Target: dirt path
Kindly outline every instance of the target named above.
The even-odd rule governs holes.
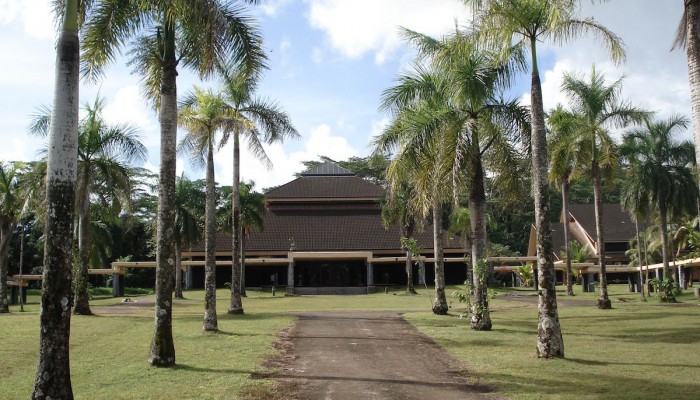
[[[298,314],[299,320],[284,336],[286,355],[272,363],[282,372],[272,375],[282,381],[281,386],[286,388],[290,397],[300,399],[403,399],[482,399],[489,388],[467,384],[467,373],[463,365],[452,358],[441,348],[409,324],[397,312],[320,312]]]

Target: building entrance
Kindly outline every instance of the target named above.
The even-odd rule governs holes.
[[[362,260],[347,260],[345,261],[297,261],[295,267],[295,286],[300,287],[342,287],[365,286],[367,281],[366,272],[366,263]]]

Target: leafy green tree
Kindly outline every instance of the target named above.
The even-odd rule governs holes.
[[[227,313],[234,314],[243,314],[243,307],[241,297],[241,220],[240,189],[240,147],[241,135],[247,139],[249,149],[253,155],[269,167],[273,165],[264,151],[263,143],[269,144],[300,136],[292,124],[288,116],[279,105],[268,99],[256,97],[255,93],[259,79],[259,74],[250,71],[230,64],[223,71],[224,86],[223,91],[229,110],[235,119],[225,133],[223,143],[232,140],[233,144],[233,151],[232,214],[233,218],[232,243],[232,280],[230,305]]]
[[[608,294],[605,258],[605,243],[603,221],[603,201],[602,182],[604,173],[609,180],[615,175],[615,171],[619,166],[619,148],[609,133],[609,128],[622,128],[631,123],[640,121],[649,114],[621,100],[622,78],[610,84],[606,83],[604,75],[593,67],[589,78],[572,74],[563,74],[562,90],[572,104],[572,112],[581,118],[575,131],[572,146],[577,156],[577,167],[582,168],[591,176],[593,182],[596,231],[596,247],[600,271],[600,290],[597,307],[601,309],[608,309],[612,307]]]
[[[677,142],[674,138],[674,134],[687,127],[689,122],[686,118],[676,115],[664,121],[654,121],[646,119],[642,128],[631,131],[624,135],[622,152],[629,161],[630,171],[623,190],[624,193],[633,193],[648,204],[653,206],[659,217],[662,259],[665,280],[671,280],[668,222],[671,215],[678,215],[685,211],[693,212],[697,201],[698,191],[689,165],[693,162],[694,150],[693,144],[689,141]]]
[[[7,282],[6,277],[8,274],[8,257],[9,245],[16,225],[22,212],[24,202],[21,190],[20,172],[21,164],[0,162],[0,313],[9,313],[9,307],[7,301]]]
[[[56,49],[56,59],[53,113],[49,141],[46,187],[46,213],[45,238],[40,315],[39,359],[32,399],[58,398],[68,400],[74,399],[70,377],[69,346],[71,305],[71,271],[78,136],[79,73],[80,55],[79,25],[92,1],[65,0],[60,17],[60,28]]]
[[[249,17],[244,15],[244,9],[229,1],[207,0],[175,0],[171,1],[141,0],[103,0],[93,9],[85,30],[83,53],[83,73],[92,77],[99,76],[107,64],[113,61],[124,45],[134,38],[136,45],[132,51],[132,64],[137,72],[143,76],[144,93],[159,109],[161,137],[157,242],[156,299],[154,333],[149,355],[149,365],[165,367],[175,365],[175,349],[172,334],[172,299],[175,251],[174,230],[175,202],[177,120],[177,96],[176,81],[178,64],[193,69],[202,79],[212,77],[225,63],[237,63],[248,71],[257,71],[264,66],[266,59],[262,46],[262,40]],[[254,5],[258,0],[246,0]]]
[[[530,52],[531,60],[530,64],[532,80],[531,91],[531,137],[532,175],[534,188],[538,262],[540,286],[537,350],[539,358],[564,357],[564,348],[556,303],[555,276],[552,257],[551,230],[548,219],[550,204],[547,177],[547,152],[542,88],[538,66],[537,42],[550,41],[557,43],[563,43],[583,33],[593,33],[602,39],[616,61],[623,60],[624,54],[620,39],[614,34],[598,24],[591,18],[581,20],[576,18],[579,2],[575,0],[464,0],[473,7],[475,24],[481,40],[506,52],[514,46]]]
[[[74,271],[74,315],[91,315],[88,290],[88,263],[90,255],[90,209],[92,198],[99,200],[104,205],[103,210],[108,210],[115,215],[130,207],[130,196],[133,186],[129,166],[133,163],[141,163],[146,160],[147,150],[140,140],[136,129],[128,124],[108,125],[101,116],[106,104],[104,98],[97,97],[92,104],[85,104],[84,109],[86,114],[79,124],[77,177],[76,188],[76,209],[78,216],[78,259]],[[31,131],[43,137],[47,135],[51,121],[50,110],[43,109],[32,124]]]

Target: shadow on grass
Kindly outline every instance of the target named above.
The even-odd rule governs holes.
[[[696,398],[700,390],[700,383],[690,381],[680,384],[654,378],[653,371],[638,378],[617,375],[614,369],[608,370],[605,365],[597,364],[590,364],[585,360],[579,360],[592,368],[605,369],[605,373],[583,372],[574,373],[560,372],[553,377],[540,374],[532,379],[523,379],[522,375],[512,375],[505,373],[478,374],[483,380],[496,386],[497,392],[505,392],[528,398],[554,398],[619,399],[642,399],[653,398],[676,399],[687,399]]]
[[[251,370],[243,370],[228,368],[212,368],[202,367],[184,364],[176,364],[173,368],[173,370],[181,370],[191,372],[209,373],[232,374],[240,374],[249,375],[254,372]]]
[[[647,363],[638,363],[619,361],[610,362],[602,361],[591,360],[581,359],[567,358],[562,361],[570,362],[583,365],[594,366],[608,366],[612,365],[629,366],[659,367],[680,368],[700,368],[700,364],[680,364],[658,363],[649,362]]]

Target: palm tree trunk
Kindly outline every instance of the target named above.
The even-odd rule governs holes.
[[[691,102],[691,114],[693,134],[695,145],[696,160],[700,160],[700,36],[700,27],[697,20],[700,16],[700,0],[684,0],[685,5],[687,45],[686,49]],[[697,172],[700,173],[700,167]]]
[[[149,364],[153,366],[166,367],[175,365],[175,350],[172,332],[172,300],[174,276],[175,241],[175,190],[176,168],[177,110],[176,68],[178,63],[175,57],[175,24],[171,21],[165,21],[163,35],[165,46],[162,75],[160,117],[161,138],[157,227],[157,255],[155,321],[153,338],[150,349]]]
[[[241,223],[240,218],[240,197],[239,193],[240,177],[240,141],[238,129],[234,132],[233,161],[234,165],[233,170],[232,205],[232,270],[231,293],[230,306],[228,312],[230,314],[244,314],[241,296],[241,254],[240,227]]]
[[[433,207],[433,232],[434,236],[435,278],[435,298],[432,310],[435,314],[444,315],[448,313],[448,307],[445,294],[444,263],[444,255],[443,251],[444,245],[444,234],[442,224],[442,204],[439,200],[435,200]]]
[[[605,260],[605,243],[603,225],[602,221],[603,217],[602,201],[603,201],[602,185],[600,173],[600,168],[596,160],[594,161],[591,168],[592,173],[594,193],[594,205],[596,229],[597,238],[596,241],[600,272],[600,288],[597,306],[600,309],[612,309],[611,301],[608,296],[607,283],[607,276]]]
[[[531,95],[531,139],[532,169],[535,203],[535,221],[537,241],[537,267],[539,291],[538,308],[539,312],[537,346],[537,353],[539,358],[564,358],[564,345],[559,321],[556,297],[555,276],[553,260],[551,230],[548,218],[550,206],[547,173],[548,164],[541,83],[537,65],[536,38],[532,36],[531,41],[532,72]]]
[[[487,253],[486,222],[486,198],[484,186],[484,175],[483,168],[479,154],[479,145],[475,138],[474,143],[476,148],[471,158],[470,179],[470,191],[469,202],[472,245],[472,253],[471,262],[474,273],[474,300],[470,324],[472,330],[491,330],[492,326],[489,309],[487,280],[489,271],[478,264],[485,262]]]
[[[69,346],[72,299],[71,286],[72,282],[71,253],[72,248],[78,139],[80,47],[78,33],[78,0],[67,0],[61,33],[58,37],[53,108],[50,132],[46,187],[46,199],[47,207],[45,231],[44,262],[40,310],[39,359],[32,399],[45,399],[52,398],[68,400],[73,399],[72,385],[70,377]]]
[[[241,230],[240,241],[241,239],[241,270],[240,285],[241,283],[240,289],[241,297],[247,297],[245,286],[245,270],[246,266],[245,261],[246,237],[245,228],[242,227]]]
[[[9,306],[7,300],[7,281],[6,277],[8,273],[8,264],[7,264],[9,244],[14,226],[8,219],[4,221],[0,222],[0,313],[9,313]]]
[[[669,263],[669,247],[668,238],[667,215],[667,208],[665,203],[661,199],[658,203],[659,209],[659,215],[660,221],[659,221],[662,243],[662,252],[663,274],[663,279],[665,280],[672,279],[670,266]]]
[[[413,279],[413,269],[412,252],[410,249],[406,249],[406,262],[405,266],[407,277],[407,294],[413,295],[417,293],[414,287]]]
[[[175,263],[174,297],[177,299],[184,299],[182,288],[182,256],[181,251],[180,240],[175,240]]]
[[[647,246],[647,230],[646,221],[643,224],[643,229],[644,233],[643,238],[643,245],[645,272],[645,281],[647,284],[645,284],[646,293],[648,297],[652,297],[648,283],[649,281],[649,269],[648,258],[649,258]]]
[[[567,177],[562,180],[562,212],[564,219],[563,225],[565,245],[566,261],[566,290],[567,296],[574,296],[573,287],[573,273],[571,265],[571,254],[570,233],[568,203],[568,195],[570,184],[569,178]]]
[[[89,190],[87,170],[84,171],[85,176],[82,176],[82,190],[80,193],[83,197],[79,208],[78,231],[78,257],[77,264],[74,271],[74,308],[73,313],[76,315],[92,315],[89,304],[88,283],[88,273],[89,229]]]
[[[644,278],[642,270],[642,258],[641,241],[639,228],[638,217],[639,216],[635,215],[635,228],[637,243],[637,253],[639,269],[639,278],[640,282],[639,286],[641,294],[642,301],[646,301],[646,296],[644,290]]]
[[[205,294],[204,331],[218,331],[218,319],[216,309],[216,241],[215,237],[216,233],[216,196],[213,148],[213,144],[210,139],[208,144],[207,159],[206,182],[205,226]]]

